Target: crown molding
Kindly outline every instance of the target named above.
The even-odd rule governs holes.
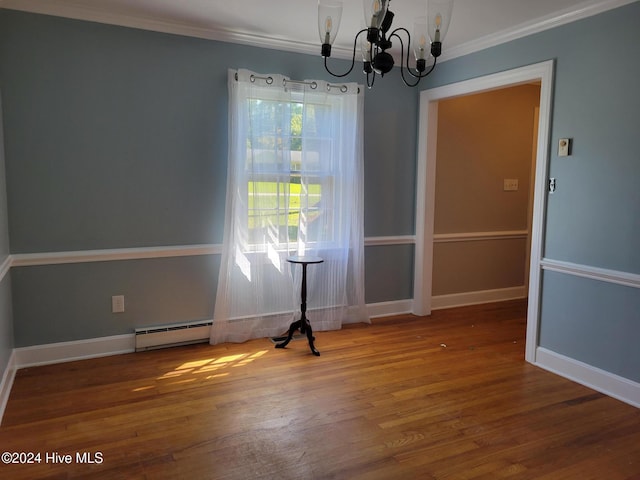
[[[320,48],[318,44],[257,35],[224,29],[201,27],[147,17],[129,15],[122,12],[109,12],[97,8],[68,3],[62,0],[0,0],[0,8],[10,9],[133,28],[219,41],[305,54],[318,55]],[[553,15],[522,24],[510,29],[501,31],[463,44],[446,49],[439,61],[444,61],[466,55],[585,18],[638,1],[639,0],[588,0],[576,7],[565,10]],[[332,57],[351,60],[352,56],[352,49],[333,45]]]
[[[126,27],[158,32],[247,45],[306,54],[314,53],[318,55],[319,45],[302,42],[293,42],[289,40],[246,33],[212,27],[202,27],[147,17],[129,15],[121,12],[110,12],[97,8],[67,3],[63,1],[53,0],[0,0],[0,6],[3,8],[27,12]],[[341,53],[339,48],[337,53]]]
[[[444,49],[440,62],[463,56],[534,34],[570,23],[614,9],[637,1],[639,0],[589,0],[577,6],[552,15],[521,24],[512,28],[505,30],[456,46]]]

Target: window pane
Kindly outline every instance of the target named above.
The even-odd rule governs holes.
[[[267,244],[285,248],[287,244],[298,242],[332,241],[334,233],[335,207],[333,174],[330,108],[326,105],[294,103],[255,99],[250,102],[250,114],[253,120],[247,143],[247,169],[251,173],[247,188],[248,195],[247,220],[250,244]]]

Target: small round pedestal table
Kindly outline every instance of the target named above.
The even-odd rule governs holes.
[[[301,318],[290,325],[287,338],[282,343],[276,344],[275,348],[285,348],[292,338],[295,331],[299,329],[302,334],[306,334],[311,351],[315,356],[320,356],[320,352],[314,346],[314,339],[311,326],[309,321],[306,317],[306,301],[307,295],[306,278],[307,266],[310,264],[318,264],[324,261],[322,258],[314,256],[292,256],[287,258],[287,261],[293,264],[298,264],[302,265],[301,305]]]

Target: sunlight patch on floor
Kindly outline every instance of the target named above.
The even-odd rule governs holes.
[[[187,375],[196,375],[217,372],[215,375],[208,375],[206,379],[216,378],[222,376],[226,376],[230,372],[222,372],[226,369],[246,366],[267,353],[269,350],[262,350],[251,354],[245,353],[222,356],[217,358],[211,358],[195,360],[184,363],[178,366],[173,370],[167,372],[156,379],[163,380],[175,379]],[[196,379],[190,379],[184,381],[191,381]]]

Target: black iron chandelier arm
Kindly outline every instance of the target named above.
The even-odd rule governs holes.
[[[409,83],[405,77],[402,66],[400,70],[401,77],[406,86],[413,87],[417,86],[423,78],[427,76],[434,70],[437,59],[434,56],[434,62],[432,66],[427,71],[420,74],[421,75],[416,75],[410,70],[407,65],[407,70],[411,76],[415,78],[415,83]]]
[[[367,29],[363,29],[358,32],[355,37],[354,42],[352,59],[352,63],[349,69],[345,73],[341,74],[337,74],[331,71],[328,66],[327,61],[329,57],[325,56],[324,59],[324,64],[326,71],[330,74],[335,77],[341,78],[346,76],[351,73],[355,65],[355,59],[356,55],[358,38],[363,32],[367,32]]]
[[[401,53],[400,70],[401,77],[406,86],[413,87],[417,86],[423,76],[419,74],[414,74],[411,70],[409,64],[410,52],[411,38],[409,32],[404,27],[399,27],[392,31],[388,38],[395,37],[400,41],[401,46],[400,53]],[[406,65],[404,65],[404,54],[405,56],[404,47],[404,43],[400,35],[397,32],[400,31],[404,31],[408,38],[407,48],[406,55]],[[417,79],[414,83],[410,83],[405,76],[404,69],[406,69],[409,74],[413,77]]]
[[[373,86],[375,81],[376,75],[375,71],[371,71],[373,72],[367,72],[366,75],[367,86],[370,90]]]
[[[427,71],[423,72],[416,71],[416,73],[413,72],[409,65],[409,59],[411,54],[410,50],[411,44],[411,37],[407,29],[402,27],[398,27],[393,31],[389,37],[395,36],[400,41],[401,47],[401,57],[400,70],[401,76],[406,86],[413,87],[417,86],[421,79],[429,75],[434,69],[437,62],[437,57],[433,57],[434,62]],[[404,43],[401,37],[396,33],[403,30],[406,34],[409,40],[407,44],[406,55],[406,62],[404,58]],[[404,67],[413,78],[417,79],[415,83],[409,83],[405,77],[404,72]]]
[[[434,61],[429,70],[422,74],[420,78],[428,76],[434,69],[436,65],[437,61],[437,57],[433,57]]]
[[[406,86],[413,87],[417,86],[423,77],[414,75],[407,67],[407,69],[410,75],[416,79],[414,83],[409,83],[409,81],[405,77],[404,70],[401,65],[400,71],[401,75],[401,77]]]
[[[402,27],[398,27],[391,33],[390,37],[395,36],[400,41],[401,47],[401,67],[405,61],[404,56],[404,43],[401,37],[396,33],[399,31],[404,31],[408,38],[407,46],[406,51],[406,62],[404,65],[410,75],[415,78],[421,78],[426,75],[421,74],[420,72],[415,73],[410,69],[409,61],[411,54],[410,50],[411,46],[411,38],[410,34],[406,28]]]

